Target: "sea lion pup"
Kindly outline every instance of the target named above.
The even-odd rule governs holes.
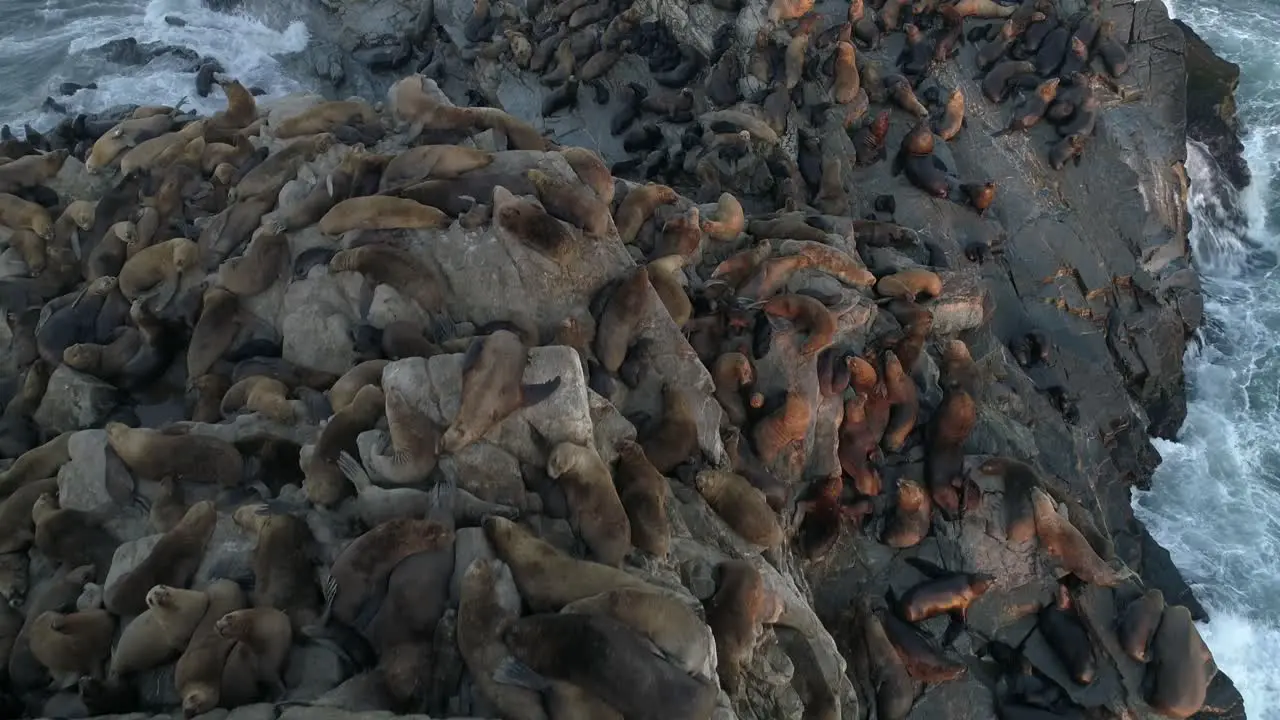
[[[39,498],[48,493],[57,491],[56,477],[49,477],[18,487],[0,503],[0,553],[10,553],[24,551],[31,545],[35,537],[35,529],[32,511]]]
[[[942,294],[942,280],[935,272],[918,268],[901,271],[881,278],[876,284],[875,289],[877,294],[884,298],[901,299],[913,302],[918,302],[922,295],[926,299],[936,299]]]
[[[702,720],[709,718],[717,700],[714,685],[690,675],[650,650],[644,637],[620,621],[606,615],[565,613],[532,616],[515,620],[507,627],[504,638],[515,659],[506,661],[499,671],[498,681],[546,689],[548,678],[568,682],[597,697],[627,718],[650,720],[674,717]]]
[[[1017,109],[1008,126],[1004,129],[992,134],[994,138],[1022,130],[1026,130],[1036,125],[1043,117],[1048,107],[1055,98],[1060,79],[1055,77],[1045,81],[1036,87],[1034,91],[1021,106]]]
[[[1067,518],[1060,514],[1054,501],[1044,492],[1038,488],[1032,488],[1031,493],[1035,519],[1036,531],[1045,552],[1057,560],[1065,571],[1073,574],[1085,582],[1106,587],[1114,587],[1131,575],[1131,571],[1118,572],[1101,558],[1081,533]]]
[[[160,488],[157,496],[151,500],[151,507],[148,514],[148,519],[153,529],[160,533],[165,533],[177,526],[188,509],[185,499],[185,494],[181,485],[172,476],[165,476],[158,481]]]
[[[132,472],[143,478],[157,479],[169,475],[179,480],[214,484],[229,488],[241,484],[244,476],[244,459],[234,445],[214,437],[142,428],[130,428],[119,421],[106,424],[107,439],[112,449]]]
[[[671,530],[666,508],[667,481],[665,477],[655,469],[639,445],[629,440],[623,440],[618,446],[618,464],[614,478],[619,498],[630,521],[631,542],[637,548],[658,558],[665,558],[670,550]]]
[[[670,254],[651,261],[647,265],[650,281],[668,313],[676,326],[682,328],[687,324],[693,313],[692,302],[681,281],[684,277],[682,270],[686,262],[685,257],[679,254]]]
[[[945,141],[950,141],[956,137],[965,124],[965,100],[961,89],[955,88],[949,95],[941,115],[935,123],[934,132]]]
[[[165,663],[179,655],[186,647],[195,629],[207,610],[209,599],[205,592],[157,585],[146,594],[147,609],[126,626],[112,654],[108,674],[109,682],[114,682],[131,673],[147,670]]]
[[[559,152],[565,159],[583,184],[592,189],[601,202],[607,205],[612,203],[615,192],[615,183],[612,174],[598,154],[586,148],[570,146],[560,148]]]
[[[708,469],[699,472],[694,480],[695,487],[708,503],[733,531],[749,543],[766,548],[778,547],[784,541],[784,533],[764,494],[740,475],[720,470]]]
[[[776,622],[784,610],[780,600],[767,589],[759,571],[749,560],[729,560],[719,564],[715,570],[718,576],[716,593],[706,602],[707,625],[711,628],[715,641],[717,653],[717,671],[721,684],[730,695],[736,694],[740,688],[743,669],[752,662],[755,647],[764,625]]]
[[[675,203],[678,198],[676,192],[668,186],[655,183],[649,183],[642,186],[632,188],[624,198],[614,217],[620,239],[627,244],[633,243],[642,226],[654,213],[658,205]]]
[[[1204,705],[1209,683],[1218,672],[1211,653],[1199,633],[1187,608],[1179,605],[1165,608],[1152,642],[1150,667],[1147,672],[1150,685],[1146,697],[1148,703],[1161,715],[1172,718],[1187,718],[1197,713]]]
[[[420,261],[407,251],[386,244],[372,244],[336,253],[329,261],[330,272],[352,271],[367,275],[374,284],[387,284],[407,299],[415,301],[424,311],[432,313],[442,309],[444,281],[434,268]]]
[[[695,677],[705,675],[713,639],[708,637],[706,625],[681,599],[669,592],[656,588],[648,590],[628,588],[608,591],[570,603],[560,613],[592,614],[610,616],[651,640],[676,665]]]
[[[35,481],[56,476],[63,465],[70,461],[68,448],[71,432],[65,432],[37,447],[31,449],[19,456],[8,469],[0,472],[0,498],[6,498],[25,485]],[[31,501],[38,497],[38,492]]]
[[[51,152],[39,153],[12,159],[11,161],[0,166],[0,193],[12,193],[17,190],[44,185],[50,180],[57,176],[70,153],[65,149]]]
[[[525,172],[526,177],[533,186],[538,199],[551,215],[585,231],[590,236],[601,237],[608,232],[611,220],[608,205],[602,202],[588,186],[578,182],[570,182],[550,175],[534,168]]]
[[[498,235],[524,245],[558,263],[565,264],[576,254],[578,243],[570,228],[554,217],[536,203],[514,195],[501,185],[494,185],[492,201],[494,227]]]
[[[115,550],[120,542],[102,523],[95,515],[85,511],[60,508],[55,493],[45,493],[38,498],[31,509],[31,519],[35,526],[34,547],[49,559],[73,567],[91,563],[98,572],[98,578],[105,580]]]
[[[754,369],[746,355],[738,352],[727,352],[717,358],[712,370],[712,376],[715,383],[715,395],[722,408],[729,423],[739,428],[747,422],[746,408],[742,395],[742,389],[754,383]]]
[[[369,458],[370,469],[386,481],[399,485],[413,484],[425,481],[437,465],[440,431],[427,415],[412,404],[401,391],[393,389],[385,392],[385,411],[389,430],[371,452]]]
[[[533,612],[553,612],[574,601],[610,590],[625,588],[654,589],[652,585],[619,569],[598,563],[576,559],[537,537],[529,530],[505,518],[490,516],[482,522],[485,532],[496,554],[510,567],[523,599]]]
[[[221,404],[223,418],[231,418],[242,410],[259,413],[265,417],[282,424],[292,424],[297,418],[297,412],[288,398],[289,388],[282,382],[274,378],[259,375],[244,378],[231,386],[223,397]]]
[[[0,193],[0,225],[4,225],[15,231],[24,230],[29,230],[46,241],[52,238],[54,234],[54,222],[48,211],[42,206],[8,193]]]
[[[1087,141],[1087,137],[1080,135],[1070,135],[1053,144],[1048,154],[1050,167],[1056,171],[1062,169],[1068,161],[1074,161],[1078,166]]]
[[[521,599],[509,567],[497,559],[477,559],[463,572],[458,603],[457,638],[462,657],[481,695],[493,705],[501,717],[517,720],[548,720],[538,693],[528,689],[495,681],[494,674],[511,653],[502,640],[506,627],[521,616]]]
[[[462,363],[462,388],[459,409],[441,439],[441,449],[446,453],[455,454],[480,439],[514,412],[545,400],[561,386],[561,377],[537,384],[522,384],[528,350],[518,336],[508,330],[500,329],[485,337],[474,340],[467,350]]]
[[[322,233],[329,235],[339,235],[352,230],[414,229],[431,229],[448,227],[453,220],[439,209],[408,199],[383,195],[371,195],[344,200],[336,205],[323,216],[317,226]]]
[[[282,676],[285,661],[289,653],[293,635],[289,617],[278,609],[267,607],[255,607],[230,611],[215,622],[215,629],[223,638],[245,644],[252,653],[254,661],[254,673],[260,685],[265,685],[282,694],[285,689]]]
[[[383,359],[374,359],[357,364],[340,377],[328,390],[328,397],[331,408],[336,413],[350,405],[362,388],[368,385],[381,386],[383,370],[390,361]]]
[[[266,232],[260,232],[255,234],[243,254],[224,261],[218,268],[217,283],[239,297],[252,297],[269,289],[280,276],[290,255],[288,241],[283,235]]]
[[[570,525],[583,540],[595,561],[617,568],[631,551],[631,525],[614,485],[610,470],[594,448],[567,442],[556,444],[549,454],[546,468],[548,476],[557,482],[564,492],[568,506]]]
[[[244,598],[241,589],[234,581],[219,578],[206,589],[208,608],[193,633],[190,642],[177,661],[174,674],[175,687],[182,701],[184,716],[190,718],[212,710],[221,703],[224,684],[224,672],[239,672],[238,663],[228,663],[228,657],[235,643],[217,632],[216,624],[225,614],[244,608]]]
[[[303,164],[313,160],[333,147],[336,141],[333,135],[325,133],[297,139],[283,149],[271,155],[247,172],[231,190],[228,195],[228,200],[232,202],[252,198],[276,196],[287,182],[295,178]]]
[[[1094,39],[1093,49],[1096,56],[1100,57],[1107,72],[1113,78],[1120,78],[1129,68],[1127,52],[1124,45],[1114,37],[1115,33],[1115,21],[1108,20],[1102,22]]]
[[[1158,589],[1149,589],[1141,596],[1130,603],[1119,620],[1117,633],[1120,644],[1127,656],[1136,662],[1146,663],[1151,659],[1150,646],[1160,622],[1165,606],[1163,593]]]
[[[811,261],[809,267],[831,275],[846,285],[861,288],[869,288],[876,284],[876,278],[862,263],[859,259],[840,249],[824,243],[801,240],[786,240],[779,247],[779,252],[790,255],[797,254],[807,256]]]
[[[358,126],[377,126],[380,122],[379,116],[369,104],[360,100],[353,101],[329,101],[318,104],[273,126],[274,136],[280,139],[286,139],[323,133],[330,133],[345,125]]]
[[[198,568],[217,521],[217,512],[213,502],[203,501],[192,505],[177,526],[165,533],[148,554],[134,569],[122,575],[113,583],[105,588],[104,605],[111,612],[122,616],[139,614],[145,610],[147,593],[157,585],[184,587],[189,583]]]
[[[105,610],[97,609],[67,614],[51,611],[47,611],[36,617],[29,630],[29,640],[31,652],[39,662],[56,675],[69,674],[77,677],[86,675],[99,679],[104,676],[104,664],[110,654],[111,642],[115,628],[115,618]]]
[[[314,537],[305,520],[290,514],[269,512],[264,505],[243,505],[232,515],[236,524],[256,538],[251,562],[255,583],[250,597],[253,607],[269,607],[282,610],[288,614],[295,630],[314,623],[319,616],[322,600],[319,588],[316,583],[312,560],[314,552]]]
[[[698,447],[696,418],[692,406],[684,392],[673,384],[668,383],[663,386],[663,416],[656,429],[648,435],[641,444],[647,457],[659,473],[666,474],[693,456]]]
[[[701,219],[701,230],[715,241],[726,242],[735,239],[744,231],[746,224],[745,212],[737,198],[732,193],[724,192],[719,196],[714,214],[714,219],[708,218]]]
[[[996,183],[991,181],[980,183],[964,183],[959,186],[961,194],[977,212],[981,217],[994,201],[996,194]]]
[[[800,349],[801,356],[813,355],[831,346],[836,332],[836,319],[832,312],[818,300],[807,295],[786,294],[774,296],[761,305],[761,310],[772,318],[784,318],[805,331],[807,339]]]
[[[201,255],[198,243],[185,238],[174,238],[141,250],[126,260],[119,273],[118,280],[121,293],[130,302],[143,298],[157,297],[154,307],[161,308],[167,305],[179,288],[183,273],[200,268]]]
[[[394,157],[385,168],[378,188],[383,191],[430,179],[450,179],[474,170],[486,167],[494,161],[493,153],[463,146],[449,145],[426,145],[413,148]]]
[[[310,502],[326,507],[334,506],[351,493],[351,486],[346,480],[337,462],[342,451],[357,452],[356,441],[359,434],[371,428],[384,411],[385,399],[382,390],[376,385],[366,385],[359,390],[352,402],[333,415],[321,430],[309,455],[300,457],[300,464],[304,473],[303,488]]]

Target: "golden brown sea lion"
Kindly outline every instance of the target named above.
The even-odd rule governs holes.
[[[112,653],[108,676],[114,679],[158,666],[178,656],[187,645],[193,632],[208,608],[208,597],[205,592],[157,585],[146,594],[147,609],[126,626]]]
[[[332,135],[326,133],[298,139],[283,149],[275,153],[246,173],[229,193],[228,198],[232,202],[260,197],[270,199],[277,195],[285,184],[296,177],[301,166],[332,148],[336,141]]]
[[[619,206],[614,218],[621,240],[625,243],[633,243],[642,226],[654,213],[658,205],[674,203],[678,198],[676,192],[668,186],[655,183],[650,183],[645,185],[632,188]]]
[[[228,662],[234,643],[217,632],[216,623],[226,614],[244,607],[243,593],[237,584],[229,580],[221,579],[213,582],[206,590],[208,597],[208,608],[193,633],[190,641],[177,662],[174,673],[175,687],[182,702],[184,716],[190,718],[211,711],[223,701],[225,675],[244,671],[239,662]]]
[[[156,585],[183,587],[191,580],[203,558],[205,548],[212,535],[217,519],[217,510],[211,501],[203,501],[193,505],[176,527],[165,533],[142,562],[105,588],[104,605],[110,611],[121,616],[138,614],[145,611],[147,594]]]
[[[111,641],[115,628],[115,618],[105,610],[96,609],[66,614],[48,611],[35,618],[29,630],[29,640],[31,652],[39,662],[55,674],[87,675],[96,678],[104,677],[104,665],[110,653]]]
[[[1036,531],[1045,552],[1056,559],[1064,569],[1086,582],[1107,587],[1114,587],[1131,575],[1132,571],[1118,572],[1102,559],[1075,526],[1058,512],[1056,504],[1047,494],[1038,488],[1032,488],[1031,494],[1035,517]]]
[[[179,287],[183,273],[198,269],[201,261],[200,249],[197,243],[185,238],[175,238],[142,249],[126,260],[118,276],[119,287],[123,296],[131,302],[140,298],[154,296],[159,297],[154,307],[162,308],[167,304]]]
[[[316,582],[313,561],[315,539],[304,519],[288,514],[274,514],[266,511],[265,506],[245,505],[237,509],[233,516],[235,523],[256,538],[251,564],[256,581],[250,597],[253,606],[277,608],[288,614],[296,631],[314,623],[319,616],[322,604],[320,589]]]
[[[292,640],[292,629],[289,617],[278,609],[267,607],[256,607],[230,611],[215,622],[215,631],[224,638],[243,644],[252,652],[254,673],[259,684],[272,688],[278,692],[283,692],[285,688],[282,678],[285,660],[288,656]]]
[[[932,503],[930,496],[919,482],[905,477],[898,480],[895,510],[892,517],[886,525],[881,541],[890,547],[897,548],[913,547],[921,542],[928,533],[931,525]]]
[[[913,565],[934,576],[915,585],[903,594],[898,604],[898,611],[902,618],[915,624],[930,618],[949,613],[956,620],[962,622],[971,603],[990,589],[995,583],[995,577],[983,573],[951,572],[921,561],[914,561]]]
[[[322,233],[329,235],[339,235],[352,230],[421,229],[432,229],[448,227],[453,220],[439,209],[408,199],[383,195],[373,195],[348,199],[337,204],[322,217],[317,226]]]
[[[381,359],[367,361],[357,364],[340,377],[328,390],[329,401],[332,409],[336,413],[348,406],[354,399],[358,392],[366,385],[376,385],[380,387],[383,371],[389,361]]]
[[[663,414],[657,429],[650,433],[641,443],[647,458],[660,473],[668,473],[692,457],[698,448],[698,430],[693,408],[686,394],[674,384],[668,383],[663,386]]]
[[[292,425],[297,418],[297,412],[288,397],[289,389],[283,382],[271,377],[257,375],[244,378],[230,387],[222,398],[221,409],[224,417],[232,417],[240,411],[256,412],[278,423]]]
[[[547,473],[564,491],[569,511],[569,520],[578,535],[584,540],[595,561],[618,568],[631,550],[631,526],[614,484],[608,467],[593,447],[564,442],[555,446],[547,459]]]
[[[343,126],[376,125],[380,124],[380,118],[372,106],[362,100],[324,101],[273,126],[275,137],[285,139],[332,132]]]
[[[42,206],[7,193],[0,193],[0,225],[4,225],[16,231],[21,230],[29,230],[44,240],[52,239],[54,232],[54,222],[48,211]]]
[[[389,245],[373,244],[339,252],[330,259],[329,268],[331,272],[353,271],[366,275],[375,283],[387,284],[406,298],[417,302],[425,312],[434,312],[442,308],[442,294],[445,289],[444,281],[435,270],[406,251]]]
[[[1150,647],[1162,617],[1165,606],[1163,593],[1158,589],[1148,589],[1141,597],[1132,601],[1121,616],[1117,630],[1118,639],[1126,655],[1136,662],[1145,663],[1151,659]]]
[[[369,467],[388,482],[400,485],[424,482],[436,466],[441,435],[440,431],[426,413],[415,407],[400,390],[390,390],[385,393],[386,412],[388,431],[384,442],[372,450],[369,457]]]
[[[200,378],[209,372],[235,340],[242,322],[238,297],[226,289],[214,286],[206,289],[203,295],[200,315],[193,330],[187,350],[187,378]]]
[[[886,351],[883,355],[883,377],[890,406],[890,414],[881,444],[882,449],[887,452],[898,452],[905,444],[907,438],[914,429],[919,411],[919,402],[915,383],[906,373],[896,354],[892,351]]]
[[[449,145],[423,145],[408,150],[394,157],[385,167],[380,183],[380,190],[387,190],[430,179],[449,179],[490,165],[495,157],[492,153],[463,146]]]
[[[813,402],[801,392],[787,392],[782,405],[756,423],[752,431],[752,440],[760,460],[767,466],[773,467],[779,463],[791,464],[799,457],[813,419]]]
[[[737,352],[730,352],[720,355],[716,360],[711,374],[716,387],[715,395],[723,410],[728,421],[735,427],[740,427],[747,422],[746,408],[742,394],[742,389],[754,384],[754,370],[749,359],[744,354]]]
[[[903,299],[914,302],[918,300],[922,295],[929,299],[937,298],[942,293],[942,282],[940,277],[932,271],[921,269],[909,269],[883,277],[876,284],[876,293],[882,297]]]
[[[567,181],[537,170],[528,170],[525,175],[532,185],[539,200],[550,214],[583,230],[588,234],[597,237],[601,237],[608,232],[611,220],[608,205],[600,200],[591,189],[580,183]]]
[[[1148,672],[1151,676],[1147,702],[1161,715],[1171,718],[1188,718],[1196,714],[1204,705],[1208,686],[1217,669],[1212,656],[1193,622],[1190,611],[1184,605],[1166,607],[1152,642],[1151,652],[1152,658]]]
[[[702,219],[702,230],[715,241],[725,242],[736,238],[744,231],[746,224],[745,214],[740,202],[731,193],[725,192],[719,196],[713,219]]]
[[[287,265],[290,255],[287,238],[279,234],[263,232],[256,234],[242,254],[224,261],[218,268],[217,279],[220,285],[240,297],[251,297],[269,289],[281,275]]]
[[[626,358],[627,353],[633,341],[646,304],[650,296],[651,283],[645,266],[638,266],[618,284],[607,302],[599,320],[594,345],[596,355],[604,369],[612,374],[616,374]]]
[[[569,164],[582,182],[593,190],[602,203],[611,204],[614,198],[615,184],[612,174],[598,154],[586,148],[569,146],[560,148],[559,152]],[[585,76],[580,79],[584,81],[591,79]]]
[[[566,263],[576,254],[579,244],[570,228],[534,202],[515,196],[503,186],[495,185],[492,196],[493,226],[499,237],[507,237],[534,250],[559,263]]]
[[[11,193],[24,188],[40,186],[45,184],[57,175],[69,154],[65,149],[16,158],[0,166],[0,193]]]
[[[244,472],[244,460],[235,446],[225,441],[207,436],[166,432],[143,428],[130,428],[122,423],[113,422],[106,425],[107,438],[112,449],[130,469],[140,477],[157,479],[170,475],[180,480],[215,484],[225,487],[233,487],[242,483]]]
[[[784,541],[784,534],[776,516],[763,493],[741,476],[721,470],[707,469],[698,473],[695,480],[695,487],[708,503],[735,533],[749,543],[767,548],[777,547]]]

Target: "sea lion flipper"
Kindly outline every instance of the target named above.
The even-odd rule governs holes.
[[[340,452],[337,464],[341,472],[356,488],[358,492],[368,489],[372,484],[370,477],[364,467],[354,458],[346,450]]]
[[[951,614],[951,621],[945,631],[941,640],[942,647],[950,647],[959,636],[966,626],[965,620],[966,612],[962,609],[956,611]]]
[[[80,236],[80,230],[73,228],[70,240],[73,253],[74,256],[77,261],[83,261],[83,253]]]
[[[540,692],[550,689],[551,685],[546,679],[515,658],[508,657],[495,669],[493,677],[495,682],[523,687]]]
[[[558,390],[562,383],[562,378],[558,376],[550,380],[542,383],[528,384],[523,384],[521,388],[521,407],[530,407],[539,403],[548,398]]]

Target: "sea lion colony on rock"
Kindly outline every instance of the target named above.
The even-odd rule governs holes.
[[[964,631],[1009,674],[992,692],[1007,717],[1079,714],[1073,691],[1096,681],[1109,646],[1148,666],[1146,701],[1169,718],[1194,714],[1216,669],[1186,612],[1140,590],[1086,510],[1050,476],[1014,458],[965,456],[987,379],[962,341],[933,332],[955,276],[929,262],[867,270],[868,251],[887,248],[931,259],[915,231],[881,219],[851,220],[841,171],[882,157],[889,112],[860,127],[870,98],[919,118],[930,114],[914,93],[939,59],[923,32],[941,19],[938,45],[960,43],[966,20],[1002,20],[986,65],[1007,53],[1049,73],[1063,65],[1032,45],[1058,17],[1046,0],[1005,7],[991,2],[852,4],[847,20],[821,31],[809,3],[774,0],[747,71],[770,88],[780,64],[791,89],[833,76],[842,104],[795,105],[788,94],[696,116],[690,93],[661,98],[640,89],[617,134],[646,112],[693,124],[673,156],[645,125],[625,143],[646,153],[629,168],[650,177],[696,176],[709,203],[700,210],[667,184],[617,182],[591,150],[559,147],[501,109],[454,107],[431,79],[413,74],[392,87],[385,113],[357,100],[267,114],[235,80],[221,81],[229,107],[206,121],[155,108],[103,128],[83,155],[100,177],[123,165],[104,193],[71,201],[47,190],[68,155],[5,143],[0,220],[30,274],[0,279],[10,319],[45,308],[37,323],[10,322],[15,346],[28,342],[3,431],[13,462],[0,476],[5,555],[63,567],[43,583],[7,581],[7,599],[23,616],[8,661],[6,701],[32,715],[74,701],[92,713],[175,709],[191,714],[263,700],[309,702],[351,673],[368,673],[387,709],[527,718],[709,718],[723,687],[740,717],[750,711],[743,688],[785,628],[818,651],[823,629],[772,564],[793,548],[817,563],[848,534],[900,550],[939,544],[935,528],[979,524],[995,497],[999,550],[1062,570],[1034,623],[1070,676],[1064,682],[1028,660],[1027,629],[1014,646],[964,622],[972,606],[1016,589],[999,574],[913,556],[914,578],[881,601],[861,595],[836,628],[858,697],[840,697],[843,674],[793,660],[812,708],[873,704],[880,719],[905,717],[923,684],[957,682],[966,674],[948,646]],[[617,57],[577,57],[569,30],[603,28],[603,53],[647,53],[658,84],[681,88],[706,68],[709,96],[738,104],[737,67],[677,45],[663,25],[576,0],[543,8],[560,34],[510,43],[517,66],[546,68],[551,82],[575,82],[573,65],[585,60],[595,78]],[[58,468],[75,468],[69,438],[35,418],[49,375],[65,357],[86,357],[77,369],[142,395],[186,386],[194,422],[143,430],[128,400],[63,430],[98,424],[99,458],[115,462],[102,503],[67,495]],[[422,249],[463,231],[462,243],[505,242],[504,262],[593,283],[547,314],[499,303],[499,314],[466,306],[492,269],[465,276]],[[347,315],[340,282],[361,290],[344,365],[312,352],[313,368],[271,326],[283,294],[323,283],[333,292],[307,308],[330,324]],[[898,160],[912,183],[941,199],[956,183],[935,156],[930,123],[911,119]],[[826,153],[820,133],[792,159],[778,140],[797,109],[844,127],[858,151],[845,159]],[[746,212],[732,185],[739,161],[767,157],[781,213]],[[873,62],[850,75],[854,44],[876,47],[901,27],[909,37],[901,74],[878,79]],[[1072,73],[1073,109],[1045,103],[1042,113],[1085,135],[1097,106]],[[1090,35],[1109,72],[1123,70],[1123,50],[1098,29],[1097,7],[1059,28]],[[339,657],[343,673],[316,689],[288,665],[317,651]],[[963,97],[928,92],[945,142],[963,131]],[[516,36],[478,2],[466,36]],[[139,673],[177,661],[170,695],[143,689]],[[1135,602],[1117,626],[1087,609],[1099,596]],[[919,378],[933,339],[941,343],[941,386]],[[994,185],[962,191],[981,213],[992,207]],[[101,585],[103,607],[75,605],[87,582]],[[710,531],[717,549],[688,549]],[[248,543],[227,553],[226,531]],[[951,616],[941,640],[931,618]],[[65,540],[93,537],[92,553]],[[396,311],[373,317],[376,298]]]

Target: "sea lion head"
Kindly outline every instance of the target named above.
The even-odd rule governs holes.
[[[217,164],[212,174],[213,179],[223,185],[229,184],[233,178],[236,171],[236,167],[230,163],[225,162]]]
[[[101,345],[78,343],[65,348],[63,355],[63,363],[72,369],[87,372],[97,368],[100,362],[102,349]]]
[[[48,514],[58,509],[59,507],[56,497],[50,493],[42,493],[33,505],[31,513],[32,520],[37,524]]]
[[[149,590],[145,597],[145,602],[148,608],[167,607],[171,601],[172,596],[170,587],[166,585],[156,585]]]
[[[230,639],[238,639],[245,635],[246,626],[251,622],[245,610],[236,610],[226,614],[215,622],[215,629],[222,637]]]
[[[94,565],[81,565],[67,572],[65,579],[68,581],[81,587],[90,582],[96,576],[96,571]]]
[[[591,451],[574,443],[564,442],[557,445],[549,455],[547,463],[547,475],[553,479],[557,479],[582,464],[583,460],[583,454]]]
[[[64,212],[65,216],[69,217],[76,227],[84,231],[92,229],[95,220],[96,208],[96,203],[83,200],[76,200],[69,204]]]
[[[132,221],[122,221],[111,226],[110,230],[120,241],[129,246],[136,244],[139,239],[136,226]]]
[[[183,242],[177,243],[172,252],[173,264],[175,271],[181,273],[199,266],[200,260],[200,250],[198,244],[188,239]]]
[[[868,389],[874,386],[878,380],[875,368],[864,358],[854,355],[848,355],[846,359],[846,364],[850,373],[851,385],[860,390]]]
[[[218,702],[218,694],[212,687],[205,683],[189,686],[184,694],[182,700],[183,714],[185,718],[191,718],[212,711]]]

